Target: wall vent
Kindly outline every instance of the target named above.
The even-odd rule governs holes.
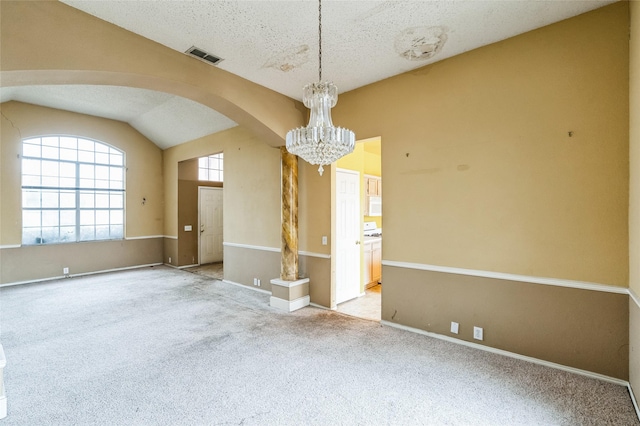
[[[210,54],[203,50],[194,46],[190,47],[185,53],[199,59],[215,65],[219,63],[223,59]]]

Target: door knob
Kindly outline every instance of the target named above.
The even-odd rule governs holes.
[[[358,245],[360,244],[360,241],[356,241],[355,244]]]

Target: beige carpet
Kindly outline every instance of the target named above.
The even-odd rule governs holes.
[[[7,359],[5,374],[9,413],[1,426],[14,425],[499,425],[639,425],[627,391],[624,387],[469,348],[325,310],[306,308],[288,315],[268,307],[268,295],[172,268],[156,267],[0,289],[1,339]]]

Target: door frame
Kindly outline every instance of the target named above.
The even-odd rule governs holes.
[[[214,190],[218,190],[223,191],[224,188],[222,187],[205,186],[199,185],[198,188],[198,199],[197,201],[198,205],[197,209],[198,213],[197,232],[198,237],[197,238],[198,262],[197,264],[200,265],[202,264],[201,259],[201,231],[200,233],[201,225],[201,189]],[[223,222],[224,220],[224,201],[223,202]],[[222,192],[223,198],[224,199],[224,192]],[[223,260],[224,258],[224,249],[223,251]]]
[[[331,298],[331,309],[337,309],[336,297],[337,295],[337,242],[338,238],[337,227],[337,173],[342,172],[358,176],[359,180],[359,221],[358,219],[359,228],[360,248],[359,263],[357,268],[359,280],[359,289],[362,290],[362,275],[363,245],[362,247],[363,223],[362,217],[363,212],[363,208],[361,196],[362,192],[362,174],[358,171],[334,167],[331,168],[331,202],[332,206],[331,211]]]

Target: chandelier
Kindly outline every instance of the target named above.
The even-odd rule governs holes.
[[[322,81],[322,25],[321,0],[319,0],[319,24],[318,28],[319,38],[319,78],[317,83],[311,83],[306,85],[303,90],[303,100],[305,107],[310,108],[310,117],[308,126],[294,129],[289,131],[286,136],[286,147],[289,152],[298,156],[313,165],[319,165],[318,173],[322,176],[324,170],[322,166],[331,164],[343,156],[353,152],[355,145],[355,133],[347,128],[334,127],[331,117],[331,108],[336,105],[338,96],[338,89],[332,82]]]

